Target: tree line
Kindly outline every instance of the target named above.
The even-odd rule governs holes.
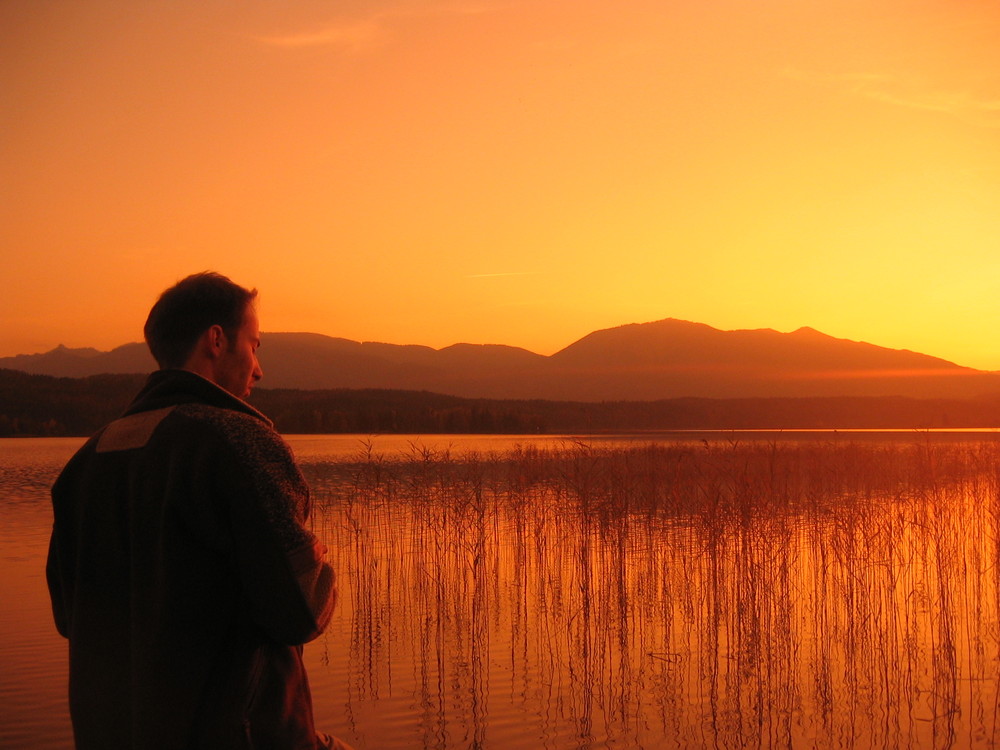
[[[334,433],[399,434],[551,434],[698,429],[803,429],[892,428],[907,429],[1000,427],[1000,400],[918,399],[897,397],[758,398],[732,399],[681,398],[656,401],[578,402],[470,399],[425,392],[384,390],[306,390],[258,388],[249,401],[273,420],[278,430],[287,434],[330,434]],[[122,413],[145,381],[145,375],[100,375],[81,378],[53,377],[0,369],[0,437],[37,436],[88,436]]]

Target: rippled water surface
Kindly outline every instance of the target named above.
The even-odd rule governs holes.
[[[341,605],[327,633],[305,648],[319,726],[362,748],[833,747],[992,747],[1000,740],[998,690],[1000,655],[1000,491],[1000,449],[994,435],[901,435],[873,438],[727,435],[635,439],[291,437],[290,441],[314,490],[314,530],[328,545],[340,579]],[[43,570],[50,523],[48,486],[81,440],[0,440],[0,748],[69,748],[71,737],[65,702],[65,645],[52,626]]]

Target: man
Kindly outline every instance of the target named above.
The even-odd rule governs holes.
[[[255,294],[216,273],[190,276],[161,294],[145,325],[145,338],[161,369],[152,374],[125,414],[92,437],[69,462],[52,488],[54,524],[46,570],[57,628],[70,642],[70,709],[77,747],[84,750],[230,748],[313,750],[346,745],[315,731],[301,644],[318,636],[329,621],[335,598],[333,570],[324,562],[325,549],[304,526],[309,512],[309,492],[288,448],[265,417],[243,400],[263,374],[255,354],[260,342]]]

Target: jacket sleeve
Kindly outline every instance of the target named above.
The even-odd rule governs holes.
[[[68,490],[66,476],[72,472],[72,460],[63,470],[51,489],[53,524],[49,544],[45,570],[54,621],[57,631],[64,637],[70,637],[74,571],[72,567],[75,557],[75,551],[73,547],[72,522],[66,518],[66,507],[71,504],[72,498],[67,496]]]
[[[60,558],[60,544],[57,530],[54,526],[49,545],[46,569],[46,576],[50,597],[54,621],[58,632],[64,637],[69,637],[69,617],[66,602],[68,595],[62,573],[62,566]]]
[[[244,434],[232,442],[232,464],[219,474],[221,495],[226,498],[233,540],[233,560],[254,620],[275,641],[290,645],[301,644],[317,637],[329,622],[336,599],[334,572],[325,561],[326,549],[305,526],[310,508],[309,491],[288,447],[274,431],[262,425],[244,424]]]

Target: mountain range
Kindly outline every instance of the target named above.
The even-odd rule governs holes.
[[[426,391],[470,398],[537,399],[567,401],[646,401],[687,397],[720,398],[853,396],[903,396],[919,398],[970,398],[1000,394],[1000,373],[975,370],[933,356],[829,336],[807,327],[786,334],[769,329],[724,331],[696,322],[668,319],[595,331],[548,357],[513,346],[458,344],[443,348],[355,341],[312,333],[263,333],[259,357],[265,375],[261,387],[301,389],[388,389]],[[156,367],[144,344],[131,343],[106,351],[60,347],[46,353],[0,358],[0,368],[65,377],[82,377],[95,374],[148,372]]]

